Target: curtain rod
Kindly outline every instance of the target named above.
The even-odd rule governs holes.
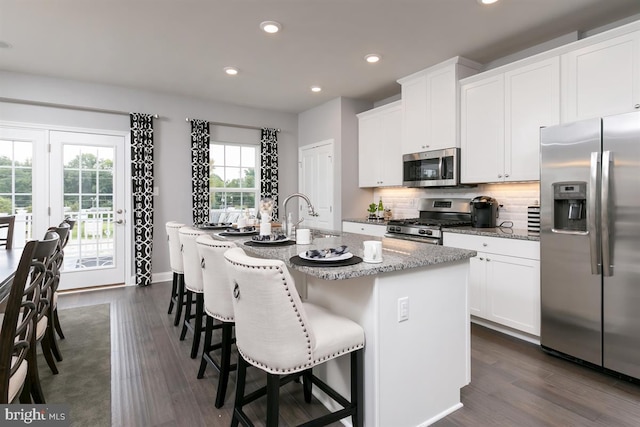
[[[263,128],[264,127],[260,127],[248,125],[235,124],[231,123],[218,122],[208,121],[208,123],[212,125],[223,126],[241,128],[247,129],[262,130]],[[193,120],[187,117],[188,118],[184,119],[188,122]],[[275,130],[279,132],[281,131],[279,128]]]
[[[131,112],[122,111],[116,110],[104,109],[89,107],[55,103],[17,99],[0,97],[0,102],[23,104],[28,105],[49,107],[67,109],[83,111],[103,113],[109,114],[124,115],[130,116]],[[158,114],[154,114],[153,117],[157,119],[159,118]]]

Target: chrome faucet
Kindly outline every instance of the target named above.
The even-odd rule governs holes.
[[[286,234],[290,234],[293,231],[287,229],[288,225],[287,224],[288,215],[287,214],[287,204],[292,198],[297,197],[301,198],[307,202],[308,208],[308,215],[316,217],[320,215],[316,212],[309,198],[305,195],[301,193],[293,193],[285,198],[283,203],[284,215],[284,219],[282,222],[282,228],[285,230]],[[302,220],[297,223],[299,224]]]

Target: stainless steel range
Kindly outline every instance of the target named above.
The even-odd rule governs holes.
[[[443,198],[424,198],[418,200],[419,217],[417,218],[390,220],[388,223],[385,237],[390,237],[423,242],[438,245],[442,245],[442,228],[464,226],[471,226],[471,216],[469,199],[453,198],[441,199]]]

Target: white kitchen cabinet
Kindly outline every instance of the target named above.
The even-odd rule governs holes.
[[[485,319],[504,326],[536,336],[540,334],[540,301],[539,242],[533,241],[488,237],[444,232],[443,245],[477,251],[477,255],[470,260],[469,278],[470,314],[478,318]]]
[[[524,65],[512,65],[493,70],[485,76],[476,76],[464,81],[461,88],[461,183],[469,183],[529,181],[539,180],[539,127],[558,124],[560,117],[560,70],[558,57],[552,57],[535,62],[528,62]]]
[[[358,114],[359,132],[359,187],[402,186],[402,158],[400,145],[401,129],[402,105],[401,101],[396,101],[368,111]]]
[[[459,147],[459,114],[458,110],[459,88],[458,80],[473,75],[480,69],[480,64],[459,57],[455,57],[440,64],[398,80],[401,85],[401,94],[403,106],[402,115],[402,154],[408,154],[417,152]]]
[[[640,108],[640,30],[595,43],[589,43],[588,39],[582,43],[587,45],[562,55],[562,102],[563,108],[562,121],[567,122],[627,112]]]
[[[379,237],[383,237],[386,232],[386,226],[382,223],[378,224],[372,223],[364,223],[347,221],[343,221],[342,226],[342,231],[352,233],[367,235]]]

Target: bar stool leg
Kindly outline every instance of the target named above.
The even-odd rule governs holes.
[[[185,289],[186,295],[186,300],[185,313],[183,325],[180,336],[180,340],[183,341],[186,336],[188,326],[186,325],[189,323],[191,316],[191,308],[193,300],[192,299],[193,293],[190,291]]]
[[[172,283],[172,288],[170,296],[170,302],[168,310],[168,314],[172,313],[174,307],[174,303],[177,299],[177,288],[178,274],[175,272],[173,272]]]
[[[279,402],[279,385],[280,387],[279,375],[273,374],[267,374],[267,416],[266,427],[278,427]]]
[[[204,295],[201,293],[196,293],[196,312],[194,322],[194,335],[190,357],[194,359],[197,357],[202,333],[203,329],[202,324],[204,313]]]

